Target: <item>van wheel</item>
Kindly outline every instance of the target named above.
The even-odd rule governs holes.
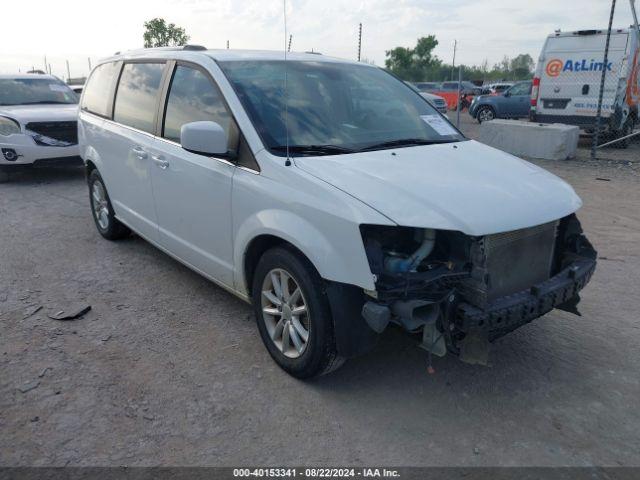
[[[279,246],[266,252],[259,261],[254,276],[252,288],[253,304],[261,337],[269,353],[279,366],[292,376],[303,379],[326,374],[336,369],[344,363],[344,359],[338,355],[336,350],[332,316],[322,279],[309,261],[294,251]]]
[[[618,131],[616,137],[620,138],[624,137],[633,133],[633,127],[634,123],[631,117],[628,117],[620,131]],[[613,144],[612,146],[619,149],[624,149],[628,148],[631,142],[632,138],[628,138]]]
[[[493,109],[491,107],[487,106],[482,106],[478,111],[476,118],[477,118],[478,123],[481,123],[486,121],[490,121],[494,119],[495,119],[495,113]]]
[[[89,175],[88,180],[89,187],[91,208],[95,224],[100,234],[105,238],[109,240],[117,240],[129,236],[130,232],[129,228],[124,225],[116,219],[105,185],[97,169],[93,169]]]

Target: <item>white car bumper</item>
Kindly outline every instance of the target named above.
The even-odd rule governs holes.
[[[80,162],[78,145],[74,145],[62,147],[54,146],[44,146],[38,145],[30,135],[20,133],[0,137],[0,167],[8,167],[20,165],[30,165],[36,163],[43,163],[60,160],[73,160],[76,156]]]

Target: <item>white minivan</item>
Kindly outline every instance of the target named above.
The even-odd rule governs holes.
[[[389,323],[415,334],[422,348],[439,356],[449,351],[470,363],[487,363],[488,343],[555,308],[577,312],[578,294],[594,272],[596,255],[574,213],[582,204],[570,185],[533,164],[466,138],[415,91],[379,67],[311,54],[272,52],[213,50],[190,46],[129,52],[106,59],[93,69],[83,94],[79,119],[79,145],[87,169],[91,208],[99,233],[114,241],[133,231],[171,256],[254,306],[259,331],[269,353],[284,370],[301,379],[325,373],[371,348]]]

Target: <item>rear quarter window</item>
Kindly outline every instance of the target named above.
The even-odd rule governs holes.
[[[119,63],[112,62],[103,64],[96,67],[92,73],[84,89],[84,94],[82,98],[81,108],[86,111],[106,117],[110,116],[110,99],[114,81],[119,69]]]

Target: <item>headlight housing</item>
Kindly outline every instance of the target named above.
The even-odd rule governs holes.
[[[21,132],[20,126],[18,122],[10,118],[0,116],[0,135],[7,136],[12,134],[16,134]]]

